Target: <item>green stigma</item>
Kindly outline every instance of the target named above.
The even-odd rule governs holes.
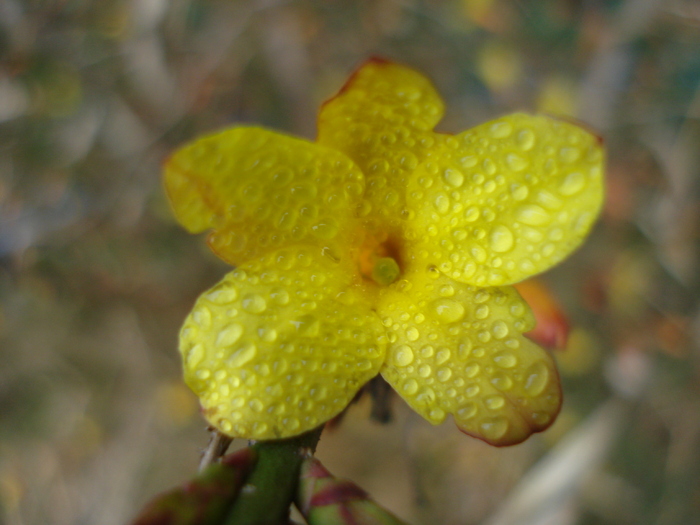
[[[377,260],[372,270],[371,277],[378,285],[386,286],[394,282],[400,276],[400,269],[396,260],[390,257],[385,257]]]

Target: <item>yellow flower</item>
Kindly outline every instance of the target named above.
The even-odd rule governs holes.
[[[255,127],[236,127],[200,139],[174,153],[165,167],[165,184],[177,218],[191,232],[211,231],[207,240],[215,253],[237,267],[198,299],[181,332],[180,345],[186,382],[199,397],[207,419],[226,435],[256,439],[285,438],[311,429],[340,413],[367,381],[380,372],[411,407],[434,425],[452,414],[460,430],[496,445],[514,444],[552,424],[562,402],[558,374],[549,355],[524,336],[535,324],[529,308],[511,285],[557,264],[584,240],[601,206],[603,153],[599,138],[570,123],[541,116],[514,114],[453,136],[431,131],[443,114],[443,104],[430,82],[412,69],[375,59],[356,72],[337,96],[322,106],[316,144]]]

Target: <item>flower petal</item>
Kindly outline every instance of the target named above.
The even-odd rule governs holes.
[[[411,274],[402,283],[386,290],[377,311],[388,328],[391,344],[387,350],[387,359],[381,373],[412,408],[433,424],[441,423],[447,414],[451,414],[462,431],[495,445],[508,445],[521,442],[531,434],[545,429],[552,423],[559,410],[561,395],[557,371],[549,354],[521,334],[534,326],[534,320],[528,307],[512,287],[477,288],[455,282],[437,271]]]
[[[442,272],[458,281],[479,286],[499,286],[514,283],[547,269],[562,260],[582,242],[596,218],[603,199],[603,152],[599,138],[575,125],[547,117],[515,114],[485,124],[446,140],[444,149],[435,152],[415,173],[409,182],[407,206],[415,215],[413,236],[424,241],[416,247],[416,262],[420,265],[436,265]]]
[[[220,283],[201,295],[183,327],[180,339],[186,382],[199,397],[206,417],[218,429],[229,436],[257,439],[285,438],[305,432],[332,418],[345,408],[362,385],[378,373],[385,356],[385,331],[375,313],[371,311],[362,290],[350,282],[351,272],[322,254],[320,249],[297,247],[277,251],[243,265],[227,275]]]
[[[353,229],[348,227],[364,189],[364,177],[357,167],[342,153],[305,141],[258,128],[233,128],[200,139],[178,150],[165,165],[165,185],[177,218],[192,233],[214,228],[208,240],[213,250],[226,261],[237,264],[291,243],[306,242],[334,246],[350,242],[343,236],[350,235]]]
[[[325,103],[320,112],[318,122],[318,143],[340,150],[350,157],[364,172],[367,182],[367,213],[372,213],[373,217],[393,221],[400,217],[405,203],[406,179],[425,157],[426,152],[436,145],[437,138],[431,130],[444,114],[444,104],[430,82],[420,74],[406,67],[374,58],[361,67],[348,81],[339,94]]]

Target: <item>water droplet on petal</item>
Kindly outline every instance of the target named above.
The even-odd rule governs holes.
[[[420,336],[420,332],[414,327],[412,327],[406,330],[406,338],[410,341],[416,341]]]
[[[535,142],[535,135],[531,130],[527,129],[523,129],[518,133],[517,138],[517,143],[521,150],[526,151],[530,150],[534,146]]]
[[[536,226],[545,224],[550,221],[550,216],[548,212],[538,205],[528,204],[530,205],[523,205],[516,209],[515,215],[517,220],[522,223],[527,225]]]
[[[439,299],[431,302],[431,309],[439,321],[446,323],[452,323],[461,320],[464,316],[466,312],[464,306],[460,303],[450,299]]]
[[[250,342],[247,342],[242,345],[232,354],[228,360],[228,364],[232,367],[240,367],[244,365],[253,359],[257,353],[257,349],[256,345]]]
[[[502,396],[494,395],[495,396],[490,396],[485,399],[484,403],[486,407],[493,410],[497,410],[501,408],[505,405],[505,400]]]
[[[444,367],[440,368],[437,372],[437,377],[439,381],[444,382],[448,381],[452,375],[452,371],[450,368]]]
[[[497,389],[503,391],[510,390],[513,386],[513,382],[511,378],[503,374],[495,374],[490,381],[493,386]]]
[[[210,311],[207,307],[199,306],[192,312],[192,318],[201,328],[206,329],[210,328],[212,316]]]
[[[512,368],[516,366],[518,362],[517,358],[512,354],[508,352],[502,352],[497,354],[493,357],[493,361],[501,368]]]
[[[481,305],[476,309],[475,314],[474,314],[477,319],[481,320],[485,319],[489,316],[490,310],[488,306],[486,305]]]
[[[504,321],[500,320],[493,323],[492,330],[493,334],[496,339],[502,339],[506,337],[509,333],[509,329],[507,325]]]
[[[418,390],[418,384],[416,380],[414,379],[408,379],[403,383],[402,388],[403,392],[408,395],[412,395],[416,393]]]
[[[514,184],[510,187],[511,196],[512,194],[513,199],[517,201],[521,201],[527,198],[529,191],[528,187],[524,185]]]
[[[570,196],[580,192],[583,188],[585,184],[585,179],[584,175],[580,172],[573,172],[566,176],[559,187],[559,192],[566,196]]]
[[[443,173],[443,177],[446,182],[454,187],[461,187],[464,182],[464,176],[461,171],[453,168],[446,168]]]
[[[480,371],[480,365],[476,363],[470,363],[465,367],[464,372],[466,376],[466,377],[471,378],[475,377]]]
[[[434,205],[437,211],[441,214],[446,214],[449,210],[450,203],[448,197],[444,194],[440,193],[435,197],[434,201]]]
[[[396,347],[393,351],[393,361],[396,366],[404,367],[412,363],[414,359],[414,355],[412,349],[407,345],[403,345]]]
[[[510,229],[502,225],[497,225],[491,230],[490,241],[491,249],[497,252],[501,253],[509,251],[514,246],[514,235]]]
[[[427,346],[422,347],[420,351],[420,353],[421,357],[426,358],[432,357],[434,353],[434,347],[429,345],[425,345]]]
[[[451,356],[451,351],[447,348],[444,347],[439,349],[436,356],[436,363],[439,365],[443,364],[449,360]]]
[[[196,367],[203,359],[204,355],[204,348],[202,344],[196,344],[187,352],[185,352],[185,357],[184,359],[187,367],[190,368]]]
[[[505,138],[509,136],[513,131],[512,126],[509,122],[497,122],[492,125],[489,130],[490,135],[494,138]]]
[[[528,163],[527,159],[520,156],[514,153],[506,155],[506,165],[514,171],[520,171],[524,170],[528,167]]]
[[[226,347],[230,346],[237,342],[241,336],[244,330],[242,325],[238,323],[231,323],[220,331],[218,335],[215,343],[217,346]]]
[[[543,392],[549,381],[549,370],[545,364],[541,362],[537,362],[530,366],[525,373],[525,382],[524,387],[526,392],[531,396],[538,396]]]
[[[456,415],[459,420],[467,420],[473,418],[476,414],[478,410],[476,403],[472,402],[468,402],[461,408],[457,410]]]
[[[248,312],[253,314],[257,314],[261,313],[266,310],[267,305],[266,300],[261,296],[257,294],[248,294],[242,299],[241,303],[244,310]]]
[[[509,426],[508,420],[502,417],[495,418],[484,420],[480,425],[480,429],[485,438],[492,440],[496,440],[502,438],[507,433]]]

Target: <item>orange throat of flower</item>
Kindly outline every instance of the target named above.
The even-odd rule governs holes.
[[[398,243],[394,241],[388,235],[382,240],[377,240],[377,238],[371,237],[366,240],[360,248],[357,258],[359,272],[365,281],[368,281],[380,286],[388,286],[397,280],[400,276],[402,272],[401,265],[401,260]]]

